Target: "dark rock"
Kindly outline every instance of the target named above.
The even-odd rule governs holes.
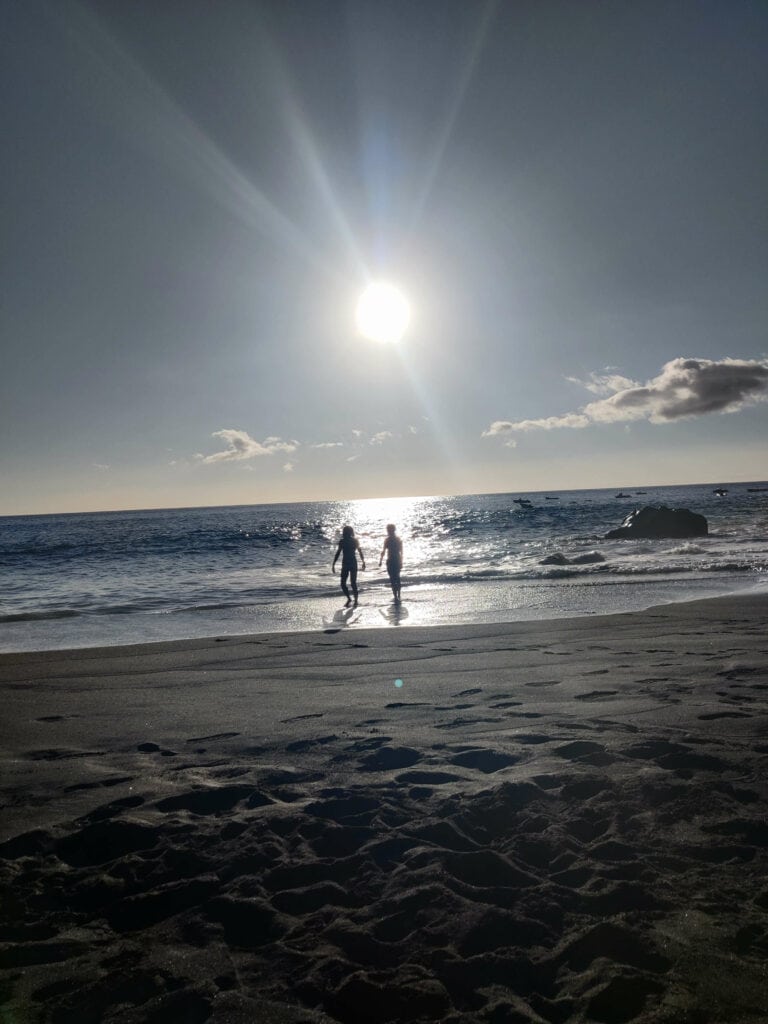
[[[592,551],[577,555],[570,559],[560,551],[547,556],[538,563],[544,565],[558,565],[602,563],[606,560],[603,555],[596,551]]]
[[[685,509],[671,509],[665,506],[646,506],[631,513],[624,519],[621,527],[610,531],[605,535],[605,539],[664,538],[680,538],[704,536],[708,534],[708,524],[705,517]]]

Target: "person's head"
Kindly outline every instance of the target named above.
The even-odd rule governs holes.
[[[387,524],[386,529],[388,535],[393,536],[394,536],[396,529],[396,528],[395,524]]]
[[[354,531],[353,527],[349,525],[345,525],[342,530],[342,536],[345,540],[354,537]]]

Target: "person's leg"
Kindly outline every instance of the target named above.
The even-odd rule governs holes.
[[[347,578],[349,574],[349,569],[342,568],[340,579],[341,588],[343,593],[347,599],[347,604],[351,603],[351,599],[349,591],[347,585]]]
[[[397,600],[398,595],[397,592],[397,576],[396,572],[392,567],[388,565],[387,569],[390,581],[390,583],[394,599]]]
[[[354,599],[354,603],[357,604],[358,600],[357,573],[357,568],[355,567],[350,569],[350,581],[352,592]]]

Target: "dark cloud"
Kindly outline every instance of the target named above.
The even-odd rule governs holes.
[[[595,392],[613,392],[575,412],[541,418],[516,421],[494,421],[484,433],[484,437],[539,429],[583,428],[592,424],[647,420],[654,423],[663,423],[715,413],[733,413],[749,405],[768,399],[768,361],[726,358],[718,361],[678,357],[666,363],[659,374],[643,386],[616,375],[604,377],[595,374],[584,386]]]

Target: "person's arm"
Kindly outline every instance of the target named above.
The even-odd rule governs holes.
[[[364,572],[366,567],[365,564],[365,557],[361,547],[358,540],[357,545],[357,549],[360,555],[362,564],[361,567]]]
[[[332,564],[332,573],[336,574],[335,573],[335,566],[342,548],[342,544],[343,543],[339,542],[336,551]]]
[[[388,538],[385,538],[382,549],[380,554],[379,563],[379,567],[381,567],[383,559],[387,549],[388,543]]]

